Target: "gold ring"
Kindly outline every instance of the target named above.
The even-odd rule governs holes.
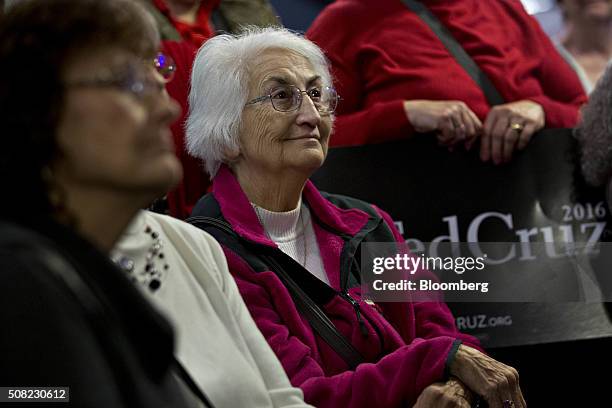
[[[519,133],[524,129],[524,125],[523,125],[519,123],[513,123],[510,125],[510,129]]]

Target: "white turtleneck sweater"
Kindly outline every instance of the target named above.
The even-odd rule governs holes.
[[[269,238],[276,243],[279,249],[303,266],[311,273],[319,279],[329,285],[329,280],[324,269],[309,210],[307,206],[300,201],[297,207],[293,210],[285,212],[273,212],[260,207],[255,204],[251,203]]]

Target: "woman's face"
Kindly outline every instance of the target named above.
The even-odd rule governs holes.
[[[570,21],[592,21],[596,20],[605,21],[612,19],[612,0],[563,0],[562,7],[565,11]]]
[[[177,118],[180,109],[177,103],[170,99],[163,86],[163,80],[150,64],[145,64],[141,58],[121,49],[111,48],[92,53],[84,53],[71,64],[64,73],[64,81],[66,85],[65,104],[57,133],[59,156],[53,165],[54,175],[65,185],[93,191],[100,189],[117,194],[155,197],[164,193],[182,177],[182,168],[174,153],[173,141],[169,126]],[[146,80],[146,91],[138,96],[133,87],[136,77]]]
[[[308,176],[322,165],[326,156],[332,124],[332,116],[319,113],[308,95],[303,94],[302,103],[299,109],[288,112],[281,112],[274,109],[269,98],[260,103],[249,105],[244,108],[240,139],[240,151],[237,160],[248,164],[248,169],[261,169],[269,173],[276,173],[289,170]],[[249,100],[265,95],[282,85],[291,85],[306,91],[318,86],[324,86],[320,77],[308,60],[299,54],[287,50],[277,49],[269,49],[259,55],[250,66]]]

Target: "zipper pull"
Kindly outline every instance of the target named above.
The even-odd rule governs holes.
[[[341,293],[342,297],[344,297],[353,307],[355,311],[356,317],[358,321],[361,333],[364,337],[368,337],[369,335],[368,331],[365,325],[365,323],[361,315],[360,307],[358,302],[353,298],[352,298],[348,292],[348,291]]]

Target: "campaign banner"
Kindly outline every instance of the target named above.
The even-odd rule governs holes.
[[[451,152],[438,146],[434,136],[420,135],[408,140],[383,144],[331,149],[324,165],[311,179],[323,191],[355,197],[375,204],[390,214],[406,240],[406,245],[412,253],[431,256],[431,249],[446,246],[451,251],[476,245],[492,254],[487,265],[494,277],[498,291],[475,291],[472,297],[463,296],[460,290],[445,298],[456,317],[458,328],[479,338],[487,348],[612,336],[612,323],[605,302],[612,299],[612,253],[603,242],[612,241],[611,217],[602,189],[587,187],[580,173],[576,143],[569,128],[538,132],[524,151],[518,152],[510,163],[498,166],[480,161],[477,151],[458,150]],[[374,267],[373,255],[367,271]],[[478,252],[467,255],[478,259]],[[484,282],[483,274],[476,282]]]

